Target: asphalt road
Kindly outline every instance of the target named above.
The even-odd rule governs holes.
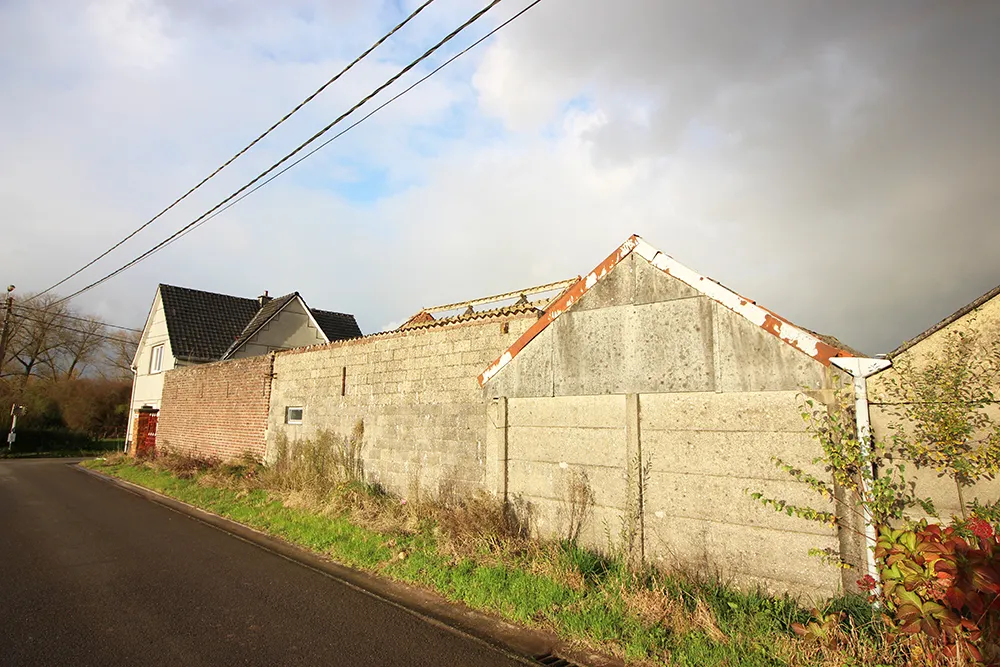
[[[82,472],[59,460],[0,460],[0,665],[373,665],[461,665],[480,666],[524,664],[484,644],[452,632],[329,577]]]

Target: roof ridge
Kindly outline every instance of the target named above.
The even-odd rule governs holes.
[[[635,251],[655,268],[680,281],[826,366],[830,366],[830,359],[839,356],[855,356],[849,351],[827,343],[818,336],[729,289],[718,282],[696,272],[650,245],[638,235],[633,234],[592,271],[572,285],[557,299],[551,303],[536,323],[480,374],[479,382],[482,386],[504,367],[543,330],[570,308],[623,260]]]
[[[976,299],[962,307],[914,337],[905,341],[885,356],[892,359],[947,326],[978,309],[993,299],[1000,295],[1000,284]]]
[[[161,288],[166,287],[171,289],[188,291],[217,296],[246,301],[256,301],[256,297],[245,297],[211,291],[163,283],[159,283],[157,286]]]

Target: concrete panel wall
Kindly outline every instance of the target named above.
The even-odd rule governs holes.
[[[579,536],[582,544],[600,548],[608,547],[607,532],[618,534],[626,501],[626,459],[625,396],[599,396],[511,399],[508,403],[508,497],[536,532],[545,536],[569,537],[573,485],[586,485],[593,497],[593,505],[582,526]]]
[[[540,533],[561,536],[557,518],[566,514],[566,501],[559,495],[571,470],[585,470],[599,495],[593,525],[584,534],[589,545],[608,547],[607,531],[616,534],[635,517],[644,555],[682,569],[707,571],[750,584],[814,597],[833,594],[843,588],[842,572],[809,555],[809,549],[833,549],[859,565],[863,555],[857,544],[835,530],[762,507],[746,493],[756,491],[788,502],[826,508],[818,495],[773,465],[775,455],[826,480],[830,476],[810,462],[820,453],[819,446],[805,431],[802,390],[828,400],[838,374],[633,254],[620,263],[501,370],[485,387],[486,397],[506,401],[507,446],[510,457],[507,495],[532,503]],[[637,509],[639,460],[649,472]]]
[[[824,505],[808,487],[791,479],[770,462],[773,455],[822,477],[825,473],[810,461],[820,453],[818,444],[806,433],[800,414],[801,395],[794,391],[747,393],[648,394],[639,396],[642,456],[651,469],[644,497],[645,550],[648,557],[684,569],[700,570],[766,585],[770,590],[835,594],[841,585],[841,573],[833,567],[823,567],[807,552],[812,548],[841,548],[836,530],[766,509],[746,493],[755,491],[796,504],[833,509],[832,504]]]
[[[364,457],[367,476],[405,497],[417,492],[446,493],[485,487],[487,467],[487,406],[477,381],[477,375],[535,321],[534,315],[511,318],[488,318],[450,326],[419,329],[332,343],[324,347],[276,353],[269,419],[268,441],[272,448],[280,433],[292,440],[313,437],[320,429],[348,435],[358,420],[365,422]],[[287,407],[304,408],[302,425],[285,424]]]

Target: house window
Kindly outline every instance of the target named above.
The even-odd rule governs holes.
[[[285,424],[302,424],[304,407],[286,407],[286,413]]]
[[[151,351],[150,368],[149,370],[150,374],[158,373],[162,371],[162,358],[164,345],[161,344],[153,347]]]

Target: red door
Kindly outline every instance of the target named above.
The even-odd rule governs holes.
[[[140,409],[138,415],[136,432],[135,437],[135,455],[140,458],[150,457],[155,455],[155,450],[156,432],[158,417],[158,411],[154,409]]]

